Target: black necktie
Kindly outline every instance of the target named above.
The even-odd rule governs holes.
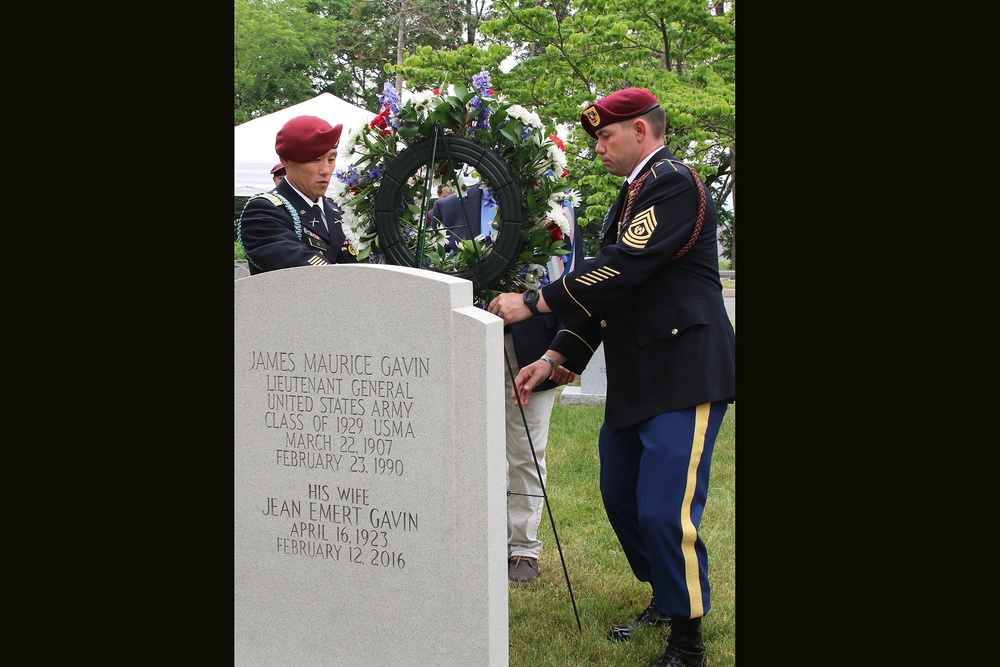
[[[618,202],[619,202],[617,215],[616,217],[616,221],[621,221],[626,206],[629,184],[628,180],[625,180],[620,190],[618,197]]]
[[[323,220],[321,208],[318,204],[313,204],[312,209],[314,219],[313,223],[318,222],[323,223],[324,229],[326,228],[325,223]]]

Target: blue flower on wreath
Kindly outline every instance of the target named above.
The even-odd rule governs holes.
[[[357,168],[351,165],[350,167],[342,168],[337,175],[337,178],[348,185],[348,187],[359,187],[359,172]]]
[[[392,115],[390,123],[394,128],[398,129],[399,125],[399,121],[396,117],[399,113],[400,109],[399,105],[400,97],[394,86],[391,82],[386,82],[383,88],[383,92],[377,96],[380,104],[387,105]]]
[[[483,95],[489,94],[491,92],[490,87],[491,84],[489,74],[483,67],[479,75],[474,75],[472,78],[473,86]]]
[[[497,203],[494,197],[492,190],[488,188],[481,186],[482,196],[482,202],[489,208],[493,208],[497,207]]]
[[[491,113],[489,109],[484,107],[482,101],[482,97],[489,97],[494,93],[490,86],[490,80],[489,73],[483,68],[479,74],[472,77],[473,87],[477,90],[478,94],[469,100],[469,107],[480,110],[475,117],[470,120],[469,126],[469,130],[473,131],[477,129],[485,130],[489,130],[489,120]]]

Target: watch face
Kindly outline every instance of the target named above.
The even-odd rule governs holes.
[[[535,316],[540,314],[536,304],[537,304],[539,297],[537,290],[527,290],[523,295],[523,300],[525,304],[529,309],[532,315]]]

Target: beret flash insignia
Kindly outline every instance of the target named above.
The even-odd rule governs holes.
[[[600,123],[600,117],[596,107],[592,105],[583,112],[585,116],[591,124],[591,125],[597,127]]]

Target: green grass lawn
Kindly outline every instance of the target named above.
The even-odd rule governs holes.
[[[628,643],[606,641],[605,634],[611,625],[632,619],[650,602],[650,586],[635,580],[604,512],[599,490],[597,441],[604,405],[554,405],[546,454],[548,505],[538,534],[544,545],[540,560],[541,575],[532,585],[509,585],[509,664],[525,667],[566,667],[572,665],[590,665],[632,667],[650,664],[665,648],[669,630],[664,627],[638,631]],[[702,634],[711,667],[735,667],[735,403],[729,407],[714,451],[709,495],[700,530],[709,552],[709,576],[712,589],[712,609],[703,619]]]

